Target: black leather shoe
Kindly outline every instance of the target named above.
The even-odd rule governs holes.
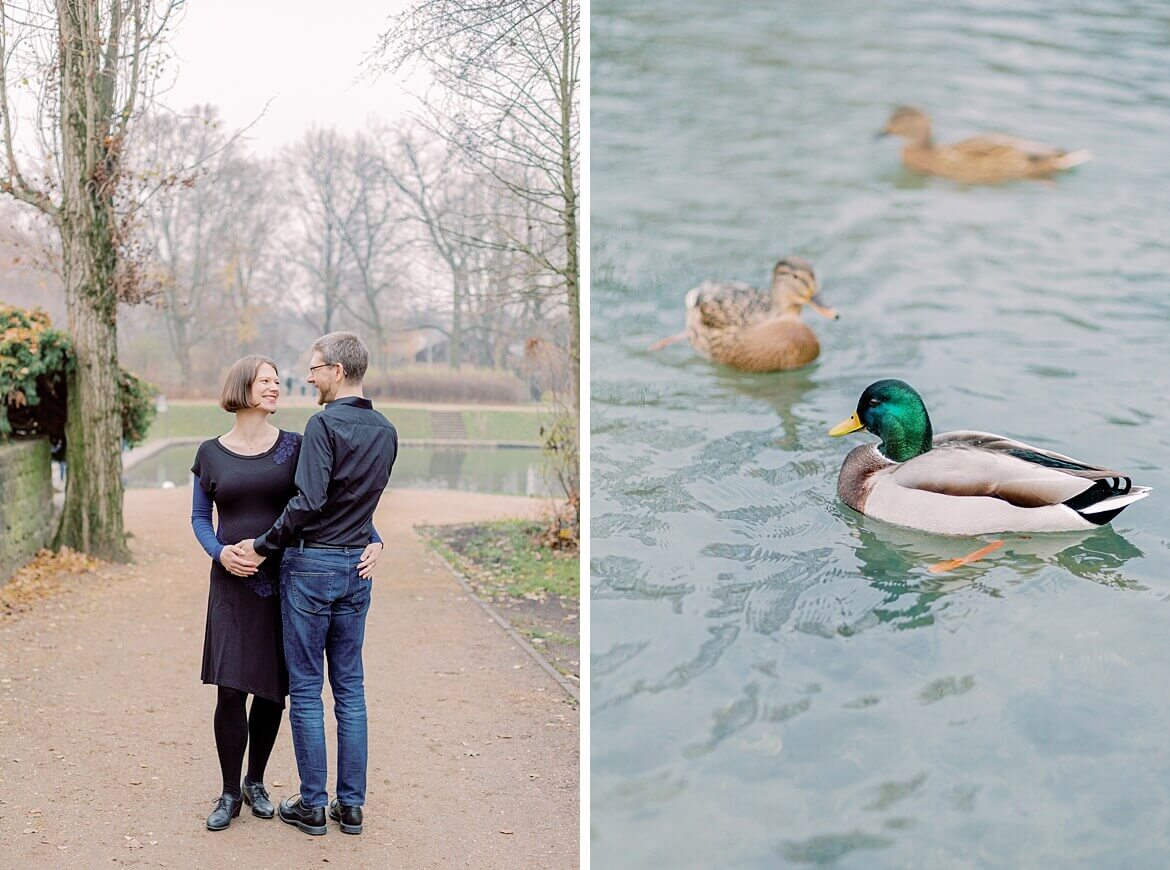
[[[329,816],[334,820],[339,822],[341,831],[347,834],[361,834],[362,830],[363,816],[362,808],[358,806],[350,806],[339,804],[338,799],[333,799],[329,807]]]
[[[252,815],[262,819],[270,819],[274,817],[275,809],[262,782],[254,783],[245,778],[242,788],[243,801],[252,807]]]
[[[213,831],[223,830],[229,827],[232,819],[239,816],[242,803],[241,798],[225,793],[216,801],[216,807],[211,814],[207,817],[206,824],[207,829]]]
[[[316,836],[327,834],[327,830],[325,814],[325,808],[308,808],[303,806],[300,794],[281,802],[279,806],[279,817],[286,823],[298,827],[301,831]]]

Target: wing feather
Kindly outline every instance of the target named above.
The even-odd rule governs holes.
[[[770,295],[744,282],[723,282],[707,281],[692,290],[687,299],[688,308],[698,314],[698,322],[703,328],[718,330],[741,327],[753,323],[768,313],[770,309]]]
[[[957,430],[937,435],[933,441],[935,446],[959,445],[977,447],[1014,456],[1032,463],[1058,469],[1070,474],[1090,480],[1106,480],[1113,478],[1128,480],[1128,476],[1115,470],[1089,464],[1069,456],[1000,435],[976,430]]]
[[[1016,506],[1032,508],[1064,503],[1093,488],[1102,490],[1101,496],[1128,491],[1130,484],[1129,477],[1112,470],[1089,465],[1073,458],[991,433],[972,431],[960,431],[942,434],[934,440],[934,449],[898,466],[892,473],[893,480],[902,487],[955,496],[986,496],[998,498]]]
[[[1058,158],[1064,154],[1065,150],[1051,144],[1017,138],[1009,135],[997,133],[989,133],[969,138],[957,143],[951,147],[971,156],[986,159],[1009,159],[1018,155],[1026,156],[1029,160],[1045,160]]]

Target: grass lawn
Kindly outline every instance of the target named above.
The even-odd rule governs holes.
[[[461,414],[468,439],[538,443],[542,414],[530,411],[465,410]]]
[[[434,548],[486,593],[494,597],[503,594],[515,597],[541,597],[549,594],[578,602],[580,594],[579,553],[550,550],[533,541],[542,530],[541,524],[525,520],[509,520],[482,524],[459,526],[427,527],[422,530]]]
[[[148,434],[148,439],[175,437],[192,437],[209,438],[227,431],[233,422],[230,415],[213,402],[184,402],[171,402],[166,411],[157,415]],[[540,414],[529,411],[493,410],[468,410],[463,412],[464,425],[469,439],[477,439],[539,443]],[[430,411],[416,406],[404,407],[378,401],[374,405],[392,421],[403,439],[427,439],[432,437]],[[272,419],[272,423],[280,428],[302,432],[307,419],[320,408],[315,405],[283,405]]]
[[[539,651],[542,657],[571,681],[579,685],[580,675],[579,609],[580,589],[579,552],[553,551],[540,543],[538,537],[545,529],[540,523],[522,520],[478,524],[420,527],[419,531],[430,544],[468,583],[477,597],[484,599]]]

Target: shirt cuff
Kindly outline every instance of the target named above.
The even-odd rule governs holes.
[[[273,547],[267,542],[267,533],[253,540],[253,546],[257,553],[266,557],[269,557],[279,552],[279,548]]]

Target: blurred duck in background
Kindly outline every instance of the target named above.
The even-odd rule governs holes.
[[[906,141],[901,154],[904,165],[917,173],[945,177],[967,184],[991,184],[1025,178],[1046,178],[1093,158],[1089,150],[1067,151],[1052,145],[1025,140],[998,133],[981,134],[950,145],[937,144],[933,141],[931,123],[926,113],[914,107],[898,106],[877,137],[891,135],[900,137]]]
[[[811,264],[801,258],[787,257],[774,266],[770,289],[762,290],[744,282],[706,281],[689,291],[686,297],[686,331],[654,343],[650,349],[656,350],[686,338],[701,355],[715,362],[748,372],[765,372],[799,368],[818,358],[820,347],[816,335],[801,319],[801,308],[806,305],[829,319],[837,319],[837,311],[825,306],[819,295],[819,287]]]

